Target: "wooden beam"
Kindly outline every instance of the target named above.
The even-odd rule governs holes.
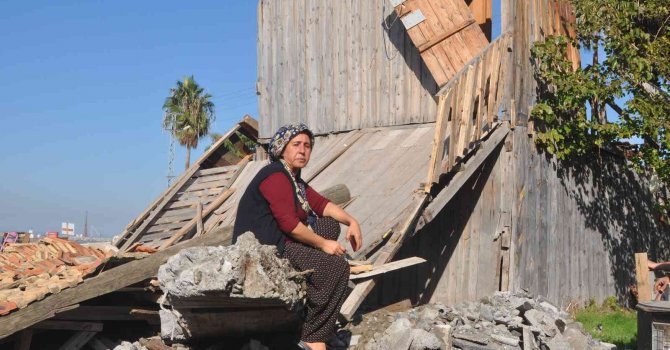
[[[635,253],[636,272],[636,276],[638,296],[638,302],[643,302],[651,300],[651,288],[649,278],[649,273],[647,253]]]
[[[198,235],[202,234],[204,229],[203,226],[203,207],[201,202],[198,202],[196,208],[196,235]]]
[[[164,264],[168,258],[185,248],[199,246],[213,246],[230,244],[232,236],[232,227],[228,227],[189,240],[152,254],[145,258],[129,262],[101,273],[97,276],[86,280],[78,286],[66,289],[56,294],[47,296],[43,300],[29,304],[28,306],[2,317],[0,324],[0,338],[4,338],[18,331],[31,326],[43,320],[53,317],[56,310],[67,308],[74,304],[100,296],[134,284],[155,276],[160,265]]]
[[[407,267],[426,262],[426,260],[422,258],[418,257],[413,257],[391,262],[380,266],[372,266],[372,270],[370,271],[354,274],[351,275],[349,279],[352,280],[367,278]],[[352,274],[355,267],[352,267]]]
[[[398,226],[400,226],[394,233],[385,246],[381,250],[376,259],[373,265],[378,266],[385,264],[391,260],[400,248],[407,234],[415,222],[421,211],[427,202],[429,196],[422,194],[414,199],[409,205],[403,213],[405,217],[405,221]],[[340,311],[341,315],[347,320],[351,320],[354,314],[367,295],[368,295],[375,285],[375,279],[369,279],[356,285],[345,301]]]
[[[476,152],[465,164],[465,170],[456,173],[447,186],[443,189],[438,194],[425,209],[416,226],[416,232],[420,229],[427,223],[431,221],[453,197],[505,138],[509,132],[509,127],[506,122],[499,126],[490,134],[489,138],[482,142],[481,146]]]
[[[198,220],[197,216],[189,221],[186,225],[171,237],[167,240],[160,246],[159,251],[167,248],[173,244],[192,231],[196,227]],[[202,212],[202,217],[208,217],[215,209],[219,208],[224,201],[236,190],[232,188],[229,188],[220,195],[217,198],[214,202],[210,203],[203,213]]]
[[[33,334],[33,330],[31,329],[24,329],[18,336],[15,342],[14,350],[30,350],[32,339]]]
[[[60,320],[45,320],[35,325],[31,328],[35,329],[52,330],[59,330],[82,331],[86,331],[99,332],[103,330],[103,323],[99,322],[70,321]]]
[[[448,95],[439,95],[438,109],[431,154],[429,164],[428,174],[425,186],[424,187],[424,192],[429,193],[432,187],[433,183],[437,182],[437,175],[439,166],[441,165],[442,157],[444,150],[444,132],[447,115],[446,109],[447,107]]]
[[[95,336],[96,332],[90,331],[81,331],[76,333],[63,344],[58,350],[78,350],[84,347],[89,341],[89,340]]]

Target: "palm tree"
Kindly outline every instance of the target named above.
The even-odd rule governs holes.
[[[212,96],[204,91],[195,81],[193,76],[189,77],[185,77],[183,81],[177,81],[176,86],[170,90],[170,94],[166,99],[163,105],[164,114],[163,127],[172,133],[179,143],[187,148],[186,163],[186,169],[190,166],[190,150],[197,147],[199,139],[209,133],[209,129],[215,118],[215,108],[213,102],[210,100]]]

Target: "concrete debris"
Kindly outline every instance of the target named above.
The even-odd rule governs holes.
[[[235,245],[214,247],[194,247],[185,249],[171,258],[159,268],[158,279],[161,288],[170,298],[187,298],[193,296],[201,296],[213,293],[224,293],[231,297],[238,297],[272,299],[282,300],[291,307],[302,301],[305,291],[301,284],[301,280],[296,278],[297,274],[288,261],[277,256],[276,246],[261,245],[250,231],[240,236]]]
[[[198,320],[189,320],[190,310],[181,310],[179,305],[190,298],[206,296],[211,299],[216,297],[229,298],[243,298],[281,301],[290,310],[299,309],[302,305],[306,291],[304,284],[304,274],[295,271],[288,260],[278,257],[276,247],[267,245],[261,245],[250,231],[239,237],[235,245],[212,247],[194,247],[185,249],[170,258],[159,269],[157,278],[161,289],[165,294],[165,299],[172,307],[163,307],[159,314],[161,321],[161,334],[164,339],[177,340],[188,340],[192,334],[189,324]]]
[[[131,343],[127,341],[123,341],[120,345],[116,346],[113,350],[149,350],[144,346],[142,345],[138,342]]]
[[[394,313],[388,311],[386,316],[376,311],[374,315],[376,324],[380,320],[388,319],[394,321],[385,330],[372,332],[359,326],[351,326],[349,331],[363,335],[359,342],[368,350],[387,349],[405,350],[410,349],[453,349],[472,350],[533,349],[551,350],[560,349],[589,349],[598,350],[613,349],[612,345],[595,340],[585,333],[580,324],[571,320],[569,315],[544,299],[534,298],[526,293],[498,292],[477,302],[462,302],[450,307],[439,304],[428,304],[407,311]],[[361,324],[366,324],[365,318],[371,315],[364,315]]]

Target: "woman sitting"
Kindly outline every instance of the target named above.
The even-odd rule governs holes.
[[[239,203],[233,235],[233,242],[243,233],[251,231],[262,244],[276,245],[280,254],[291,262],[298,271],[314,270],[307,280],[307,313],[301,336],[301,345],[314,350],[326,349],[325,343],[334,333],[336,320],[345,298],[350,270],[346,261],[342,256],[346,249],[337,241],[340,231],[339,222],[348,226],[346,237],[355,252],[359,249],[362,241],[359,223],[351,216],[338,206],[330,202],[315,191],[301,179],[301,169],[308,164],[314,142],[313,134],[303,123],[281,127],[271,139],[269,150],[271,163],[260,170],[248,186]]]

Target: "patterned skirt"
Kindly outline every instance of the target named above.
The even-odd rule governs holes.
[[[347,287],[350,269],[346,260],[342,257],[328,254],[318,249],[296,242],[287,242],[283,256],[288,259],[297,271],[303,271],[311,269],[315,271],[307,278],[307,294],[306,317],[301,336],[301,340],[307,342],[326,342],[334,333],[338,314],[347,295]],[[326,217],[318,219],[313,226],[314,232],[329,240],[337,240],[340,232],[339,223],[331,218]]]

